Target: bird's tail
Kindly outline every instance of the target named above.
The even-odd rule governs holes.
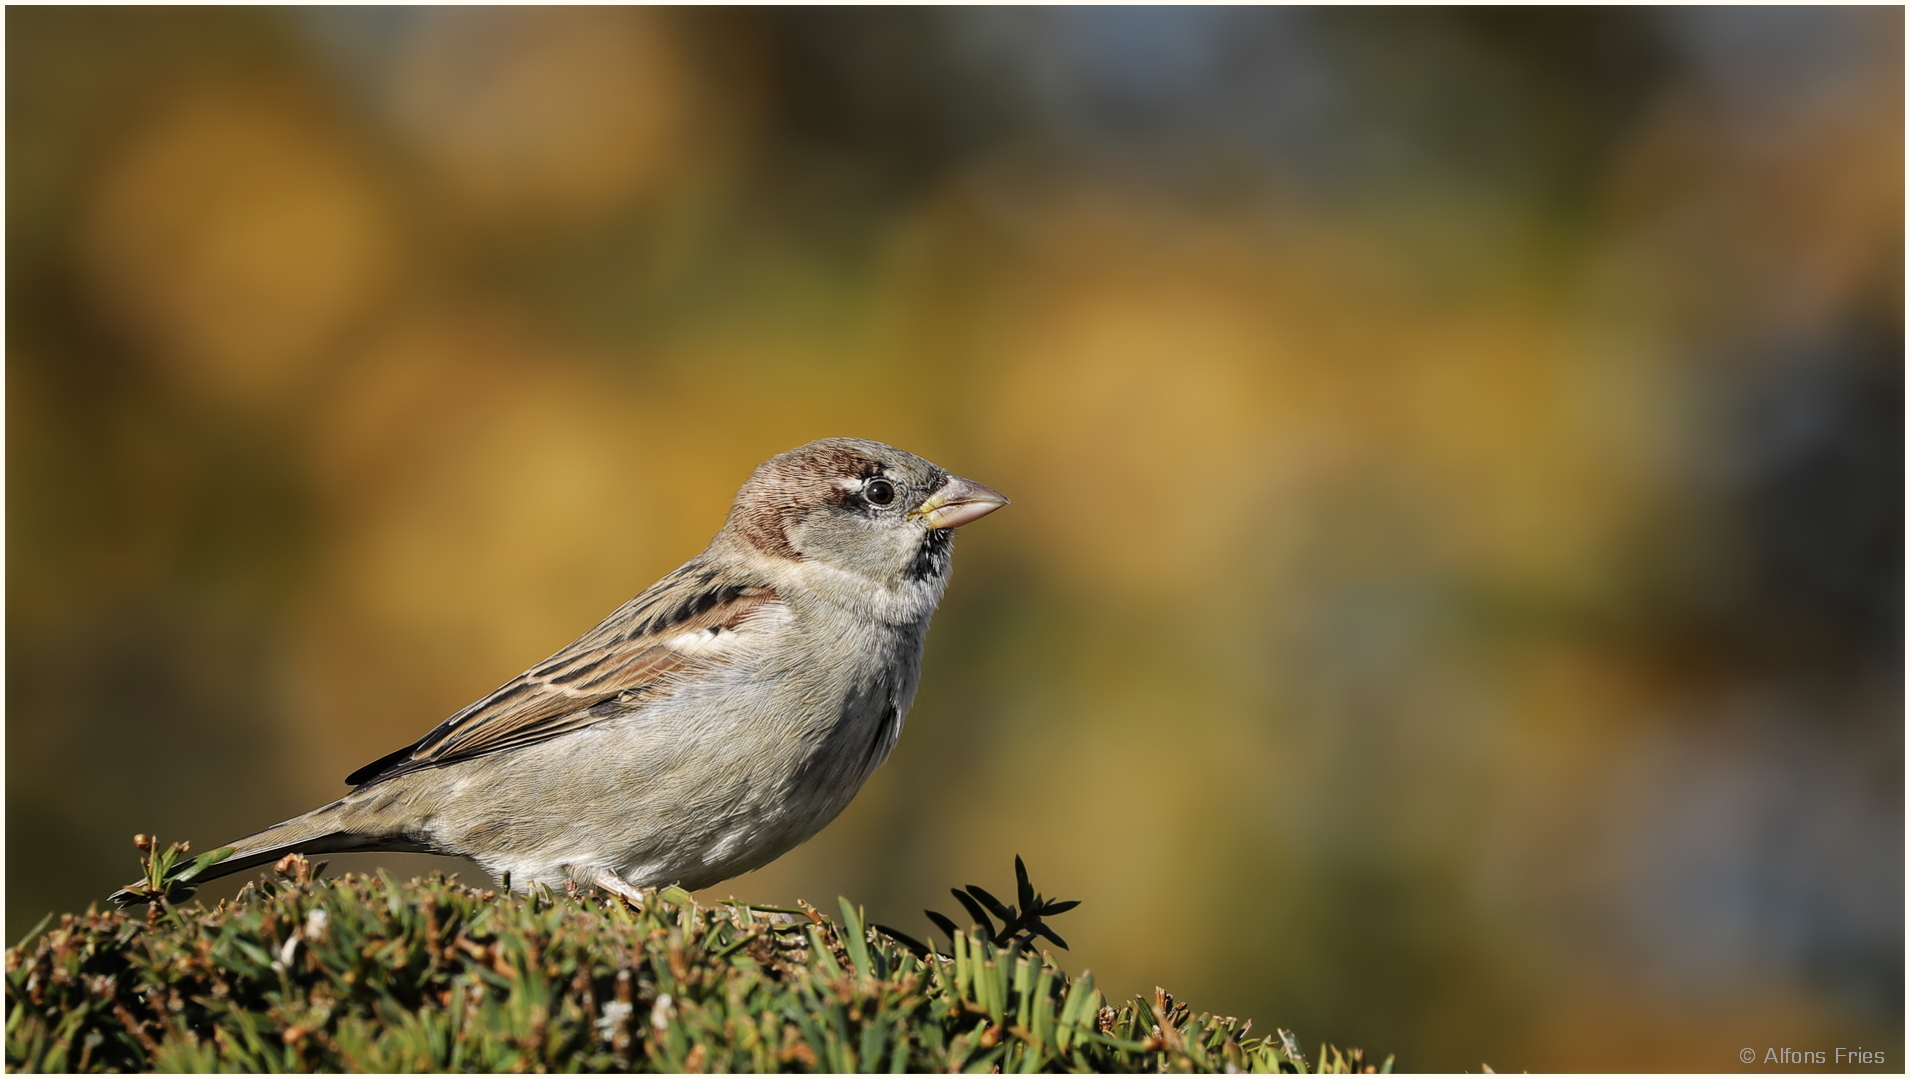
[[[408,837],[367,834],[349,829],[351,802],[346,798],[227,844],[235,849],[229,856],[204,868],[191,879],[194,885],[277,861],[289,853],[316,854],[374,850],[383,851],[423,851],[427,849]],[[109,898],[122,907],[148,902],[153,898],[143,884],[134,884],[113,893]]]

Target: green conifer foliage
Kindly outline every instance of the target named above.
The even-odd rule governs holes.
[[[664,889],[639,909],[589,896],[507,893],[466,887],[441,875],[400,884],[382,875],[318,879],[313,867],[294,857],[280,864],[280,880],[258,882],[214,908],[161,901],[140,910],[63,915],[6,952],[6,1066],[13,1071],[1100,1071],[1363,1071],[1361,1053],[1325,1047],[1309,1062],[1290,1032],[1251,1037],[1251,1023],[1194,1012],[1165,992],[1116,1004],[1020,937],[999,944],[985,931],[956,931],[945,953],[865,925],[861,911],[843,899],[838,923],[813,909],[783,910],[728,904],[704,908],[678,889]]]

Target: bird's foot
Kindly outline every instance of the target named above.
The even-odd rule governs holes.
[[[641,909],[646,898],[643,890],[621,877],[613,870],[601,867],[576,867],[570,876],[573,880],[624,900],[632,906]]]

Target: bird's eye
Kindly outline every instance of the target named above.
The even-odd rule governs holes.
[[[893,502],[896,496],[896,489],[893,483],[885,479],[879,478],[874,478],[865,483],[862,493],[867,501],[875,505],[887,505]]]

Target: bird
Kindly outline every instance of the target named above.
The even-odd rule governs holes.
[[[1003,494],[892,446],[859,438],[826,438],[776,455],[754,469],[708,548],[621,606],[584,635],[437,725],[423,737],[350,773],[351,792],[327,805],[232,842],[233,853],[198,873],[199,882],[298,854],[367,851],[421,852],[466,857],[513,889],[583,887],[641,903],[645,887],[704,888],[767,864],[816,834],[842,811],[895,746],[916,691],[925,635],[950,575],[953,531],[1010,503]],[[122,905],[146,900],[149,890],[135,884],[112,895]]]

